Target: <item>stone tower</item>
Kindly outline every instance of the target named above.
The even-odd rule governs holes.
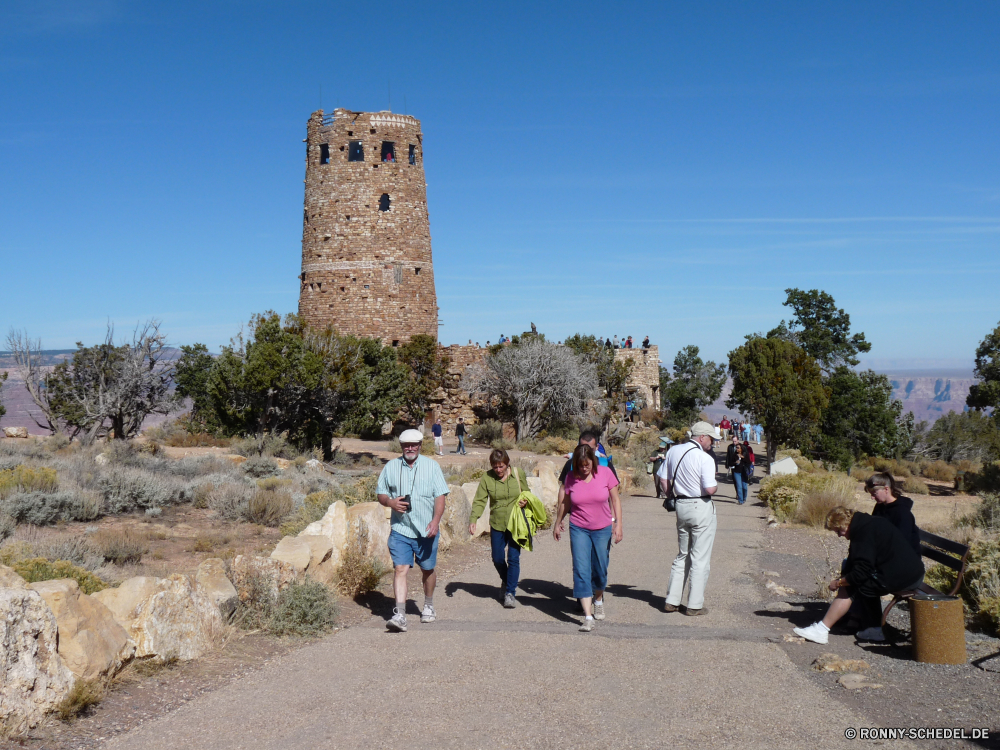
[[[321,328],[332,326],[337,333],[379,338],[395,346],[422,332],[437,338],[438,315],[432,261],[420,121],[412,117],[385,112],[373,113],[355,112],[338,108],[329,116],[321,110],[310,115],[308,126],[299,314],[309,326]]]

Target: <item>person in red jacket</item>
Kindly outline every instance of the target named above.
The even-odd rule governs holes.
[[[722,420],[719,425],[722,435],[724,441],[728,439],[729,430],[731,429],[732,423],[728,420],[728,416],[725,414]]]

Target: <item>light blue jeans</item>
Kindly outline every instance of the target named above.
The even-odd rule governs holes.
[[[744,504],[746,500],[748,488],[748,483],[746,478],[742,471],[734,470],[733,475],[734,482],[736,489],[736,495],[739,504]]]
[[[573,597],[580,599],[593,597],[596,591],[603,591],[607,584],[607,575],[612,537],[612,526],[610,525],[602,529],[590,530],[575,526],[570,522],[570,542],[573,565],[574,589]]]

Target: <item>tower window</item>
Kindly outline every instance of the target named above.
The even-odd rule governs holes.
[[[379,201],[379,212],[387,212],[390,208],[390,196],[387,194],[382,194]]]
[[[324,165],[329,164],[330,153],[329,150],[329,144],[323,143],[325,144],[320,144],[320,155],[319,164]]]
[[[385,163],[395,163],[396,160],[395,155],[395,146],[394,142],[383,141],[381,151],[381,161]]]
[[[415,271],[415,275],[420,275],[421,270],[422,269],[418,267],[414,269]]]
[[[408,155],[409,164],[414,165],[416,164],[415,145],[411,144],[409,146],[409,157]]]
[[[364,153],[362,141],[358,140],[354,140],[349,142],[349,162],[364,162]]]
[[[399,340],[392,340],[392,346],[394,347],[398,347],[399,345]]]

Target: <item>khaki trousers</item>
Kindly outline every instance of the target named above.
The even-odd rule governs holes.
[[[687,608],[694,610],[704,607],[704,595],[709,575],[712,550],[717,527],[717,519],[713,500],[691,499],[677,499],[676,504],[678,543],[678,554],[672,565],[666,603],[676,606],[680,605],[685,582],[690,582]]]

